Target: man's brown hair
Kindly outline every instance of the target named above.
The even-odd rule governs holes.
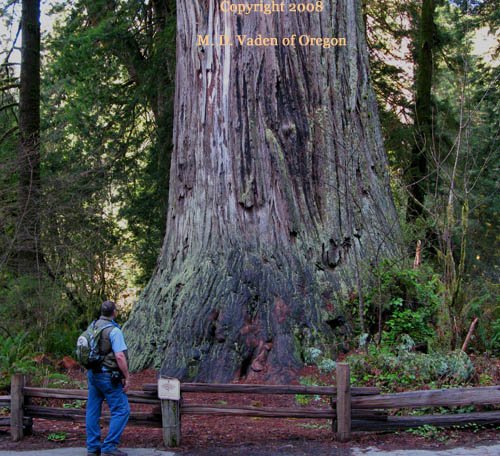
[[[109,301],[104,301],[101,306],[101,315],[107,317],[111,317],[113,314],[116,308],[116,304],[112,301],[107,300]]]

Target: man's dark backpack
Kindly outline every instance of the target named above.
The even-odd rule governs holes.
[[[80,365],[88,369],[100,368],[106,354],[101,354],[99,350],[99,344],[102,333],[106,329],[113,326],[111,323],[98,328],[96,325],[97,320],[94,320],[88,327],[79,337],[77,341],[76,352],[76,358]]]

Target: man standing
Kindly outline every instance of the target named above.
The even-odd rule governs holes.
[[[96,323],[96,327],[107,327],[102,331],[99,343],[99,350],[104,359],[100,367],[88,370],[88,398],[86,412],[86,423],[88,456],[94,455],[111,456],[127,456],[126,452],[120,451],[117,447],[130,415],[130,409],[126,392],[129,387],[129,377],[127,357],[127,348],[122,331],[115,321],[117,311],[115,303],[111,301],[106,301],[101,305],[101,317]],[[111,415],[109,431],[102,445],[100,440],[101,436],[100,421],[103,399],[107,402]]]

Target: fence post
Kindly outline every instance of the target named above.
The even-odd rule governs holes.
[[[346,442],[350,440],[351,434],[351,398],[350,375],[350,371],[349,364],[345,363],[337,363],[336,377],[337,385],[337,439],[341,442]]]
[[[181,430],[180,407],[181,400],[180,391],[180,384],[179,380],[171,378],[160,378],[158,382],[158,395],[161,401],[162,425],[162,431],[164,443],[166,447],[175,447],[180,445],[181,439]]]
[[[13,441],[18,441],[23,438],[24,404],[24,396],[23,389],[25,385],[25,376],[21,374],[14,374],[11,379],[11,400],[10,423],[11,436]]]

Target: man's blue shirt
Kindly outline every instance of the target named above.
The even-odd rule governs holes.
[[[123,334],[120,328],[118,326],[114,328],[113,328],[109,335],[111,344],[112,350],[114,353],[126,351],[127,349]]]
[[[111,346],[111,348],[114,353],[127,351],[127,348],[123,334],[119,325],[113,320],[111,322],[115,327],[111,331],[109,335]],[[105,365],[102,368],[103,371],[108,372],[109,370]]]

